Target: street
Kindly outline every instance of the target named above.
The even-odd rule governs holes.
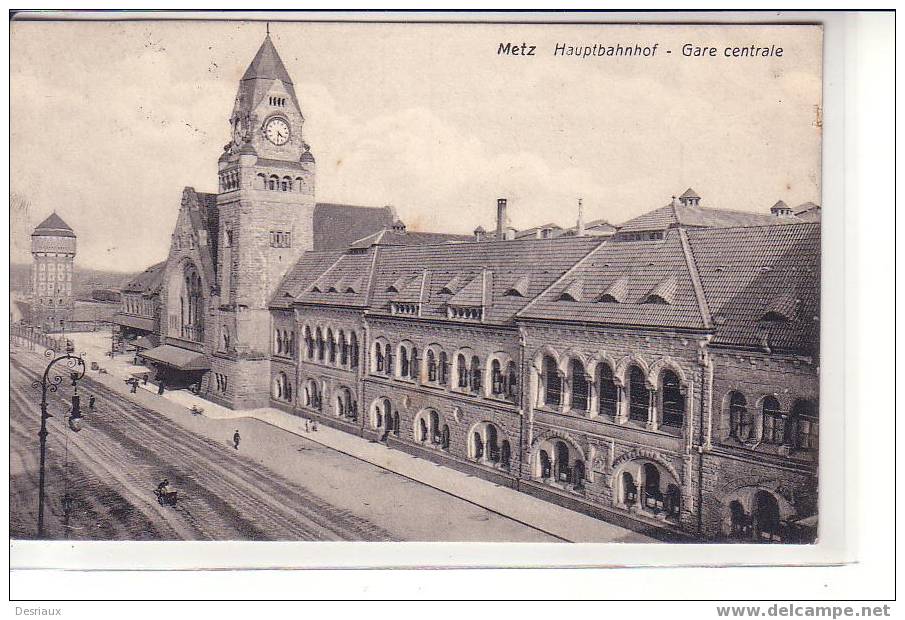
[[[256,420],[214,420],[185,413],[178,421],[129,400],[87,376],[79,384],[85,418],[82,432],[73,433],[64,420],[73,389],[66,380],[56,393],[49,393],[48,445],[45,526],[48,538],[107,540],[208,540],[509,541],[532,542],[558,540],[543,531]],[[34,538],[37,507],[39,402],[40,390],[31,387],[47,361],[39,354],[13,349],[10,379],[10,532],[12,538]],[[180,499],[175,507],[159,506],[153,493],[158,481],[167,477]],[[234,448],[230,439],[237,428],[243,437],[239,450]],[[87,412],[87,394],[96,395],[96,412]],[[69,510],[64,510],[63,495],[69,491]]]

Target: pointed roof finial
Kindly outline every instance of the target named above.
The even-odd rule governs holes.
[[[266,35],[269,36],[270,34],[269,26],[269,22],[270,21],[266,22]]]

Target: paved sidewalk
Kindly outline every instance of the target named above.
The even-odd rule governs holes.
[[[113,364],[108,356],[106,363],[108,375],[89,371],[91,378],[151,409],[174,418],[178,422],[193,405],[203,410],[202,416],[213,419],[256,419],[332,449],[426,485],[571,542],[614,542],[645,543],[658,541],[640,533],[591,517],[447,467],[441,466],[375,442],[322,425],[314,432],[305,432],[305,419],[271,408],[235,411],[199,397],[186,390],[167,390],[162,398],[157,395],[155,385],[141,386],[136,394],[131,394],[125,380],[130,366],[117,359]],[[78,351],[85,349],[90,362],[93,347],[78,348],[80,334],[73,334]]]

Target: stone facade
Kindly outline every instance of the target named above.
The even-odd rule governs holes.
[[[408,231],[402,221],[326,247],[324,238],[339,239],[336,222],[383,217],[372,210],[315,202],[315,160],[302,137],[303,117],[288,75],[268,37],[243,78],[230,121],[233,136],[219,160],[219,194],[185,190],[161,289],[161,328],[167,345],[202,353],[207,367],[199,374],[200,392],[230,408],[275,407],[549,500],[668,539],[809,540],[816,526],[819,269],[819,225],[786,218],[705,208],[693,191],[600,236],[587,235],[582,226],[558,236],[478,235],[469,242],[449,235]]]
[[[72,230],[58,215],[54,213],[35,229],[32,235],[32,282],[31,319],[34,325],[47,332],[65,331],[73,318],[73,265],[76,252],[77,237]]]

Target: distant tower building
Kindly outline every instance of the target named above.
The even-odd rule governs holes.
[[[73,263],[76,252],[76,236],[72,229],[54,212],[38,226],[31,235],[33,260],[32,273],[32,323],[48,332],[63,331],[71,320],[73,308],[72,287]]]

